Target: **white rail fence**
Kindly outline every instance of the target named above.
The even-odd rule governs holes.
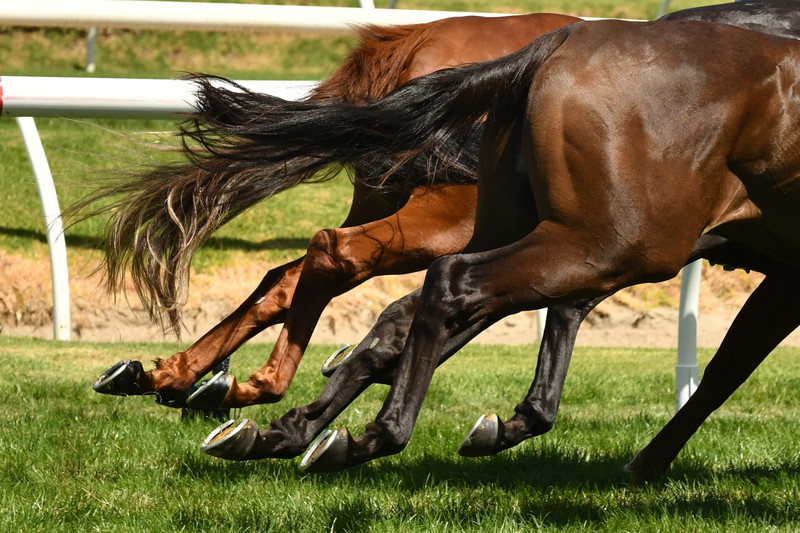
[[[501,13],[486,13],[392,9],[371,9],[336,7],[293,6],[191,2],[148,1],[145,10],[140,1],[121,0],[33,0],[26,2],[3,0],[0,4],[0,24],[11,25],[89,28],[93,27],[133,29],[220,31],[238,30],[253,31],[273,30],[292,31],[350,31],[353,25],[370,24],[409,24],[429,22],[443,18],[475,15],[496,17],[508,15]]]
[[[53,302],[54,338],[67,341],[70,335],[69,296],[66,251],[57,196],[47,160],[32,117],[50,116],[67,117],[106,117],[155,118],[176,117],[191,110],[195,102],[194,85],[186,80],[152,80],[5,76],[0,79],[0,116],[16,117],[35,173],[46,224],[53,279]],[[346,31],[357,24],[406,24],[426,22],[446,17],[475,15],[500,16],[504,14],[405,10],[235,4],[192,3],[149,1],[145,10],[140,2],[122,0],[73,0],[69,2],[46,0],[23,2],[0,0],[0,25],[187,30],[291,30]],[[696,358],[696,339],[701,265],[699,261],[685,267],[682,277],[678,340],[678,362],[676,368],[676,405],[679,410],[697,386],[699,373]],[[246,81],[242,84],[251,89],[290,99],[302,98],[312,89],[314,82],[280,81]],[[540,335],[544,316],[540,313]]]

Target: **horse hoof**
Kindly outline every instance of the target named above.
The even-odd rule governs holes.
[[[646,478],[642,474],[637,465],[632,462],[625,464],[622,469],[624,473],[628,475],[631,483],[638,486],[645,485],[647,482]]]
[[[497,444],[500,437],[500,429],[502,422],[495,413],[482,415],[478,420],[462,443],[458,451],[459,455],[467,457],[476,457],[494,455],[497,449]]]
[[[233,375],[220,371],[208,380],[201,382],[197,388],[186,400],[186,405],[193,408],[206,409],[217,409],[221,405],[233,384]]]
[[[314,441],[300,462],[299,469],[304,472],[311,473],[325,473],[339,471],[346,467],[347,453],[350,441],[352,440],[347,429],[341,428],[336,430],[327,430]]]
[[[253,448],[258,432],[258,423],[248,419],[229,420],[212,431],[200,446],[201,451],[215,457],[231,460],[245,460]]]
[[[98,393],[121,396],[140,395],[144,393],[139,384],[145,373],[142,365],[139,361],[131,360],[119,362],[111,367],[96,380],[92,387]]]
[[[628,474],[632,484],[642,486],[655,481],[667,472],[669,465],[663,465],[651,464],[638,455],[631,462],[623,466],[623,471]]]
[[[354,349],[347,351],[351,346],[350,344],[345,344],[333,353],[322,365],[321,372],[324,376],[330,378],[338,367],[353,353]]]

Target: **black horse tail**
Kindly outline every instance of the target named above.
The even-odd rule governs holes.
[[[185,139],[202,147],[200,152],[189,152],[199,168],[213,168],[222,159],[229,165],[252,167],[279,162],[297,161],[293,171],[313,174],[333,163],[355,163],[366,171],[357,178],[362,185],[384,188],[398,185],[393,178],[398,169],[412,168],[424,171],[411,186],[474,181],[478,141],[474,133],[480,129],[484,117],[502,119],[510,113],[519,113],[527,97],[533,77],[541,64],[567,37],[572,29],[568,26],[542,36],[522,50],[496,60],[443,70],[413,80],[386,97],[366,106],[343,102],[288,102],[277,97],[251,92],[227,80],[205,76],[195,78],[201,87],[199,109],[184,126],[182,133]]]

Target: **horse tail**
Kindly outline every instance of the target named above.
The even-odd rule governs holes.
[[[239,215],[260,202],[301,183],[319,182],[335,177],[345,165],[332,158],[325,165],[318,161],[310,161],[301,154],[290,160],[238,161],[219,154],[215,157],[203,157],[193,153],[196,148],[184,144],[181,151],[186,157],[181,162],[157,164],[140,173],[137,169],[120,173],[95,187],[92,192],[64,210],[64,217],[77,220],[106,213],[110,214],[104,233],[103,244],[103,266],[106,289],[113,294],[125,288],[127,272],[148,317],[179,335],[181,326],[181,310],[185,300],[192,258],[201,245],[217,230]],[[261,142],[247,142],[240,147],[244,151],[269,151],[270,146]]]
[[[424,168],[421,185],[473,181],[477,150],[473,132],[480,128],[484,117],[501,119],[521,112],[535,74],[543,62],[566,40],[574,24],[546,34],[519,51],[495,60],[443,70],[412,80],[385,98],[367,105],[339,102],[287,101],[271,95],[255,93],[229,80],[207,76],[195,77],[200,88],[198,109],[183,126],[182,134],[187,144],[197,143],[201,150],[186,150],[198,167],[215,166],[221,159],[231,166],[254,167],[296,160],[295,172],[315,173],[335,162],[356,162],[372,170],[359,178],[362,185],[384,188],[396,185],[391,179],[398,168]]]
[[[384,97],[400,86],[403,73],[414,53],[429,35],[434,23],[425,23],[393,26],[366,25],[355,28],[359,43],[336,70],[316,87],[309,99],[313,101],[344,101],[359,104],[366,104]]]

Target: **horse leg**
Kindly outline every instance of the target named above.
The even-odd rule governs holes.
[[[612,254],[613,247],[595,240],[596,236],[579,227],[543,222],[527,237],[509,246],[482,253],[449,256],[439,259],[429,268],[422,294],[422,302],[412,324],[389,394],[375,422],[368,424],[364,432],[355,439],[344,429],[334,432],[328,442],[320,442],[319,447],[332,452],[317,454],[316,461],[325,469],[345,468],[400,451],[406,446],[442,350],[448,339],[477,325],[472,334],[511,313],[526,309],[541,308],[558,302],[603,295],[631,284],[676,274],[683,262],[655,264],[635,253]]]
[[[482,415],[473,427],[459,449],[459,453],[464,456],[478,456],[493,455],[514,446],[527,439],[550,431],[554,425],[574,345],[580,325],[585,318],[607,295],[594,300],[584,300],[555,305],[549,308],[544,333],[540,347],[534,380],[524,400],[515,407],[515,414],[505,423],[494,413]],[[707,258],[713,263],[738,266],[763,272],[773,271],[778,266],[769,258],[715,235],[704,235],[698,240],[687,263],[700,258]]]
[[[354,350],[353,354],[340,365],[327,382],[321,395],[310,404],[292,409],[282,417],[272,422],[267,428],[260,431],[257,422],[246,419],[229,421],[211,432],[201,445],[202,451],[216,457],[232,460],[245,460],[267,458],[290,458],[301,454],[346,407],[371,384],[379,381],[382,377],[391,372],[406,333],[407,323],[395,322],[392,317],[413,317],[413,310],[417,307],[419,291],[388,306],[376,325]],[[377,344],[374,339],[385,339]],[[397,346],[398,338],[401,344]]]
[[[165,359],[158,359],[155,369],[145,372],[140,361],[126,361],[113,366],[96,381],[93,387],[97,392],[116,395],[158,394],[165,404],[183,408],[186,391],[215,365],[231,355],[236,349],[253,336],[269,326],[280,322],[290,304],[294,286],[302,268],[304,257],[271,270],[265,276],[256,289],[240,306],[188,348]]]
[[[493,455],[518,444],[527,439],[550,431],[554,425],[578,330],[583,320],[605,296],[594,300],[582,300],[554,305],[548,308],[546,324],[539,351],[534,379],[524,400],[515,407],[515,414],[505,423],[494,413],[482,415],[458,449],[460,455],[470,457]]]
[[[382,313],[369,333],[353,350],[351,354],[333,373],[321,396],[311,404],[293,409],[263,430],[259,430],[257,422],[248,419],[232,420],[220,426],[209,434],[201,446],[202,450],[211,455],[230,460],[240,460],[264,458],[289,458],[298,455],[364,390],[372,383],[392,384],[400,354],[407,338],[412,320],[420,302],[421,290],[417,290],[389,305]],[[439,360],[440,364],[457,352],[471,335],[455,336],[446,346]],[[325,470],[325,465],[315,461],[315,457],[320,448],[315,445],[300,465],[303,469],[312,472]],[[330,431],[318,438],[320,443],[330,441],[334,433]]]
[[[309,251],[292,307],[267,364],[252,375],[248,381],[240,385],[233,381],[223,403],[196,405],[208,408],[237,407],[280,400],[288,388],[322,310],[331,298],[377,274],[393,274],[425,268],[435,258],[466,249],[486,249],[508,243],[530,231],[536,221],[529,207],[532,198],[524,163],[517,149],[522,125],[518,123],[488,136],[492,140],[481,147],[482,153],[495,154],[478,172],[493,176],[498,168],[502,169],[492,183],[492,189],[485,191],[477,206],[477,187],[461,185],[418,190],[396,214],[374,223],[350,230],[324,231],[317,234]],[[490,212],[492,204],[501,202],[506,197],[514,198],[514,202],[505,202],[502,212],[493,212],[489,224],[481,224],[478,218],[481,212]]]
[[[751,295],[739,312],[716,353],[706,368],[698,388],[688,401],[673,417],[645,448],[641,450],[627,467],[637,484],[650,481],[665,473],[671,463],[689,439],[709,415],[715,410],[743,383],[774,348],[800,324],[800,295],[796,273],[781,275],[768,275]]]
[[[350,228],[319,231],[312,240],[295,293],[282,330],[266,365],[251,375],[247,382],[238,385],[231,376],[230,385],[222,403],[207,404],[202,397],[199,402],[189,401],[193,407],[238,407],[260,403],[276,402],[282,398],[290,384],[322,311],[332,298],[347,291],[375,275],[404,273],[426,268],[434,258],[461,250],[471,235],[476,190],[475,186],[449,186],[418,192],[394,215],[372,223]]]
[[[297,283],[305,262],[305,256],[269,271],[252,294],[233,312],[184,351],[179,352],[167,358],[157,360],[156,369],[146,372],[139,361],[124,361],[116,364],[99,377],[92,387],[98,392],[115,395],[159,394],[160,402],[173,407],[183,407],[188,396],[198,392],[190,389],[197,380],[234,352],[245,342],[269,326],[282,322],[291,304]],[[354,225],[382,218],[396,211],[396,205],[404,199],[402,193],[374,191],[356,183],[351,209],[342,226]],[[203,387],[204,396],[218,398],[211,403],[219,403],[230,386],[230,377],[220,372]]]

